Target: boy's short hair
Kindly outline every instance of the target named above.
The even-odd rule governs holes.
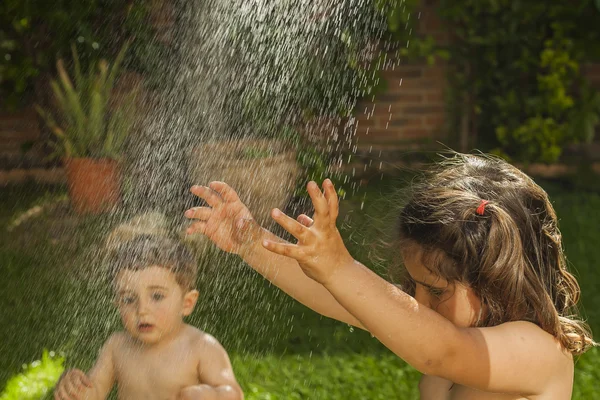
[[[194,288],[197,276],[197,262],[186,247],[181,243],[175,240],[163,237],[148,235],[141,235],[124,242],[113,248],[108,255],[108,276],[112,284],[120,271],[125,270],[141,270],[148,267],[157,266],[169,269],[173,273],[178,284],[186,291],[190,290]]]

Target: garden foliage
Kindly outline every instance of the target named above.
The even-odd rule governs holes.
[[[586,62],[600,60],[600,29],[598,23],[600,12],[593,0],[574,2],[551,2],[540,0],[463,0],[457,1],[441,0],[439,6],[440,14],[455,35],[449,49],[453,68],[452,78],[453,94],[451,108],[455,115],[469,115],[470,144],[489,149],[509,158],[529,162],[553,162],[559,159],[565,145],[593,140],[600,113],[600,94],[590,88],[582,72],[582,65]],[[458,118],[454,125],[454,131],[458,130]]]
[[[23,371],[9,379],[4,390],[0,395],[0,400],[40,400],[50,393],[51,390],[57,382],[64,370],[64,358],[56,355],[52,352],[44,351],[41,359],[24,366]]]

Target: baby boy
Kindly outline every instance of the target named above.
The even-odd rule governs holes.
[[[235,378],[229,358],[225,350],[215,338],[185,323],[182,318],[191,314],[197,301],[199,293],[194,288],[197,272],[197,263],[183,245],[170,239],[147,236],[140,236],[117,247],[110,256],[110,276],[115,294],[115,301],[125,330],[111,335],[101,349],[95,364],[87,374],[77,369],[68,370],[58,383],[54,396],[55,400],[88,400],[105,399],[116,383],[119,399],[178,400],[243,400],[243,393]]]

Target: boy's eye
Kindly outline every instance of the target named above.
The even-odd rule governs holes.
[[[133,296],[123,296],[122,298],[121,296],[120,302],[123,304],[131,304],[135,302],[135,297]]]
[[[152,299],[156,301],[159,301],[165,298],[164,294],[156,292],[152,294]]]

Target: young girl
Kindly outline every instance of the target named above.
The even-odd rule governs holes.
[[[231,188],[221,182],[212,182],[208,187],[194,186],[191,192],[207,201],[208,206],[189,209],[185,215],[198,220],[188,228],[188,233],[201,232],[223,250],[238,254],[252,267],[291,296],[319,313],[369,331],[393,352],[424,374],[420,384],[422,399],[570,399],[572,390],[574,369],[573,356],[581,354],[594,344],[586,326],[573,314],[579,295],[578,283],[567,270],[555,213],[546,193],[525,174],[502,160],[481,156],[455,154],[429,173],[421,183],[415,184],[412,196],[402,210],[398,221],[399,249],[407,274],[404,290],[386,281],[358,262],[349,254],[336,227],[338,199],[331,180],[325,180],[322,193],[314,181],[307,186],[315,211],[313,218],[301,214],[296,221],[274,208],[271,216],[298,241],[294,244],[282,240],[255,224],[250,213]]]

